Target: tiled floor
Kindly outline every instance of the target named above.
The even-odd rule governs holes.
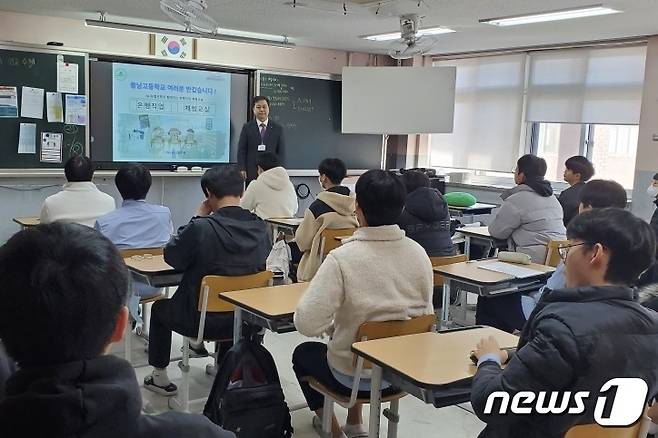
[[[436,409],[411,396],[407,396],[400,401],[400,421],[398,437],[428,437],[475,438],[483,428],[483,424],[471,413],[469,405],[458,406]],[[264,343],[275,359],[288,405],[292,407],[303,403],[303,398],[292,370],[291,363],[292,352],[296,346],[308,339],[296,332],[282,335],[267,332]],[[205,365],[213,359],[191,359],[191,399],[207,396],[213,379],[205,374]],[[318,437],[311,425],[312,414],[307,408],[292,412],[292,422],[295,430],[294,437]],[[142,394],[147,411],[156,413],[168,410],[166,398],[142,389]],[[147,363],[144,342],[133,335],[133,347],[132,362],[137,365]],[[181,374],[176,362],[172,362],[168,369],[170,377],[177,384]],[[136,368],[137,379],[141,382],[151,370],[150,366]],[[172,348],[172,354],[180,356],[181,338],[174,333],[174,344]],[[346,411],[338,406],[336,413],[340,420],[344,421]],[[118,355],[123,355],[123,345],[117,345],[113,351]],[[204,408],[202,404],[192,405],[192,411],[200,412]],[[367,405],[364,409],[364,422],[368,422],[368,410]],[[381,436],[385,436],[386,424],[385,419],[382,423],[382,432]]]

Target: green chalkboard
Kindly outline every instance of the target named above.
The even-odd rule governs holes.
[[[321,160],[328,157],[342,158],[350,169],[361,169],[380,168],[382,155],[382,135],[341,134],[341,102],[342,98],[341,81],[334,80],[267,73],[259,73],[259,94],[267,96],[271,102],[270,118],[283,125],[287,149],[285,166],[290,169],[316,169]]]
[[[55,51],[32,51],[16,49],[0,49],[0,86],[9,86],[17,88],[18,96],[18,117],[0,117],[0,168],[61,168],[70,156],[84,153],[86,141],[86,127],[81,125],[67,125],[63,123],[48,123],[47,118],[44,92],[44,107],[43,118],[39,119],[20,117],[20,111],[23,86],[43,89],[47,92],[57,92],[57,69],[58,55],[62,56],[61,61],[78,65],[78,94],[85,95],[85,71],[86,67],[84,55],[59,54]],[[62,163],[42,163],[40,159],[41,133],[63,133]],[[36,154],[18,154],[18,148],[20,123],[36,123]],[[64,93],[61,98],[65,101]]]

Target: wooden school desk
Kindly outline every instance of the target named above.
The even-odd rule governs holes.
[[[40,224],[40,220],[39,217],[16,217],[12,219],[14,220],[13,221],[21,226],[21,229],[25,229],[29,227],[35,226]]]
[[[472,240],[483,242],[485,246],[491,248],[500,247],[504,247],[507,245],[506,241],[502,241],[491,237],[487,226],[482,226],[478,227],[463,227],[456,230],[458,232],[464,235],[465,242],[464,245],[464,253],[470,260],[470,250]]]
[[[266,328],[277,333],[284,333],[294,331],[293,315],[298,304],[309,283],[305,282],[286,285],[274,286],[233,291],[219,293],[222,298],[235,306],[234,315],[234,345],[241,339],[243,321],[249,322],[258,326]]]
[[[497,258],[479,261],[470,261],[447,265],[434,267],[434,272],[444,277],[443,292],[443,305],[440,322],[442,327],[446,327],[449,317],[450,290],[453,285],[458,287],[462,298],[467,291],[486,297],[520,292],[539,287],[556,269],[552,267],[532,263],[528,265],[512,265],[534,270],[538,273],[533,277],[517,278],[508,274],[481,269],[480,266],[490,263],[498,262]]]
[[[154,255],[149,258],[139,256],[127,257],[123,260],[133,276],[140,278],[149,285],[155,287],[165,287],[176,286],[180,283],[183,273],[176,270],[166,263],[163,255]]]
[[[293,217],[295,218],[271,218],[264,220],[269,223],[273,226],[275,232],[274,234],[276,237],[278,230],[282,228],[285,229],[290,230],[293,234],[302,222],[304,218]]]
[[[494,328],[479,326],[475,326],[451,331],[423,333],[354,343],[351,348],[354,353],[365,358],[372,363],[369,437],[379,437],[381,386],[382,379],[425,402],[435,404],[437,390],[445,389],[445,385],[468,382],[474,375],[477,369],[470,359],[470,353],[481,339],[491,336],[496,338],[501,348],[517,347],[518,337]],[[460,400],[453,404],[461,403],[468,400]]]
[[[498,205],[492,204],[481,203],[477,203],[470,207],[463,207],[449,206],[449,209],[451,217],[469,217],[470,222],[473,222],[474,216],[479,215],[487,215],[492,213],[492,210],[498,207]]]

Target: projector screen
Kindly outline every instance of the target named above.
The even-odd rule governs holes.
[[[125,162],[139,162],[156,165],[182,164],[205,165],[235,161],[237,140],[241,126],[247,121],[249,80],[247,74],[208,70],[102,61],[92,62],[90,70],[90,114],[91,154],[94,161],[117,164]]]
[[[342,133],[378,134],[406,134],[449,133],[453,130],[456,67],[344,67],[342,75]]]

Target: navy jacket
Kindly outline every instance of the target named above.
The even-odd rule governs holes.
[[[177,314],[175,318],[179,323],[181,331],[192,334],[196,333],[199,318],[198,305],[199,292],[202,278],[207,275],[221,275],[232,276],[252,274],[265,270],[267,257],[271,248],[271,239],[267,233],[265,223],[253,213],[236,206],[222,208],[207,217],[193,217],[187,225],[180,227],[177,233],[164,248],[164,260],[177,270],[184,272],[180,285],[171,299],[175,303],[172,307]],[[208,315],[207,325],[212,316],[218,315]]]
[[[447,204],[438,190],[426,187],[420,187],[407,195],[405,206],[398,220],[398,224],[405,232],[407,236],[421,245],[430,257],[454,255],[454,248],[451,240],[450,215]]]
[[[488,424],[479,437],[494,438],[553,438],[562,437],[573,425],[593,423],[595,405],[601,388],[609,379],[620,377],[640,377],[649,385],[649,398],[658,393],[658,314],[633,301],[633,289],[619,286],[605,286],[551,291],[545,294],[532,313],[521,335],[517,351],[504,370],[495,362],[485,362],[478,369],[472,384],[471,402],[478,417]],[[507,391],[511,396],[520,391],[589,391],[591,395],[585,402],[585,412],[581,415],[505,415],[483,414],[487,399],[493,391]]]
[[[191,437],[206,438],[235,438],[234,434],[224,430],[202,415],[168,412],[161,415],[142,415],[142,404],[140,392],[132,366],[124,360],[114,356],[108,355],[88,360],[66,363],[54,366],[18,370],[7,382],[6,396],[0,403],[0,428],[3,436],[19,437],[80,438],[148,438],[152,437],[165,438]]]

